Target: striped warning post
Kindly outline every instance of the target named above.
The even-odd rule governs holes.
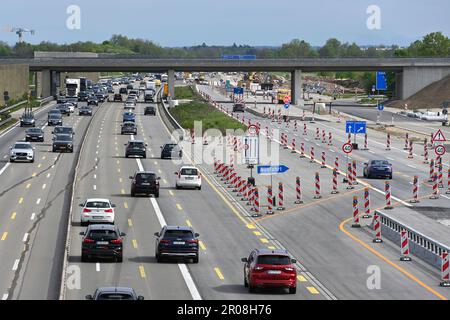
[[[281,124],[282,123],[281,118],[281,110],[278,110],[278,124]]]
[[[218,162],[216,158],[214,156],[214,174],[217,174],[218,164]]]
[[[438,177],[437,173],[434,173],[433,182],[433,192],[431,196],[428,198],[433,199],[439,199],[439,194],[438,181]]]
[[[333,168],[332,186],[332,189],[331,194],[335,194],[339,193],[338,188],[338,173],[336,168]]]
[[[351,144],[351,133],[348,133],[347,139],[347,143],[350,144]]]
[[[321,196],[320,187],[320,179],[319,172],[316,172],[315,177],[315,194],[314,199],[319,199],[323,196]]]
[[[322,130],[322,143],[326,143],[326,134],[325,130]]]
[[[315,147],[311,146],[310,153],[310,159],[311,157],[310,162],[313,163],[314,161],[314,148]]]
[[[305,111],[303,108],[302,113],[302,121],[305,121]]]
[[[408,158],[411,159],[413,158],[413,142],[411,139],[409,142],[409,146],[408,150],[409,150]]]
[[[274,213],[273,208],[273,197],[272,188],[269,184],[269,186],[267,186],[267,192],[268,208],[266,214],[272,214]]]
[[[326,168],[326,154],[324,150],[322,153],[322,158],[321,156],[322,161],[321,164],[321,168]]]
[[[221,173],[221,181],[226,181],[227,179],[227,174],[229,174],[229,167],[228,165],[225,165],[224,164],[223,169]]]
[[[334,166],[336,169],[337,170],[339,170],[339,157],[335,157],[335,161]]]
[[[449,253],[444,251],[441,255],[441,279],[440,286],[445,287],[449,287],[450,285],[450,272],[449,257]]]
[[[428,146],[425,138],[424,149],[424,158],[423,162],[424,164],[428,164],[429,163],[428,156]]]
[[[284,149],[288,149],[288,135],[286,134],[284,134],[284,138],[283,145]]]
[[[233,187],[232,192],[238,192],[239,188],[239,184],[241,180],[241,177],[240,176],[236,176],[233,180]]]
[[[431,159],[430,163],[430,167],[429,176],[428,182],[433,182],[434,176],[434,159]]]
[[[353,228],[360,228],[361,226],[359,222],[359,215],[358,202],[358,198],[357,196],[353,196],[352,206],[353,208],[353,224],[350,226]]]
[[[370,188],[366,187],[364,189],[364,216],[363,214],[362,218],[369,218],[371,217],[370,202],[370,198],[369,189]]]
[[[260,207],[259,194],[258,189],[256,186],[254,189],[254,197],[253,208],[254,214],[252,214],[252,217],[257,217],[261,216],[260,211]]]
[[[411,261],[411,259],[409,253],[409,241],[408,234],[407,230],[406,230],[402,228],[401,233],[401,254],[400,261]]]
[[[320,140],[320,132],[319,128],[316,128],[316,135],[315,140]]]
[[[191,143],[194,144],[195,144],[195,133],[193,129],[191,132]]]
[[[332,146],[333,145],[332,142],[332,132],[329,132],[328,139],[328,146]]]
[[[364,138],[364,148],[362,149],[366,150],[370,149],[368,147],[368,135],[369,134],[365,133]]]
[[[297,120],[295,120],[294,123],[294,132],[297,132],[298,131],[297,126]]]
[[[296,179],[296,199],[294,203],[296,204],[300,204],[303,203],[302,198],[301,183],[301,181],[300,177],[297,176]]]
[[[233,169],[233,171],[229,177],[228,182],[228,188],[234,188],[234,186],[237,180],[237,174]]]
[[[303,130],[303,135],[307,135],[307,127],[306,123],[304,123]]]
[[[247,181],[248,180],[243,180],[243,183],[241,191],[242,194],[241,201],[248,201],[248,191],[249,185]]]
[[[296,149],[295,138],[293,138],[292,141],[292,149],[291,153],[296,153]]]
[[[237,197],[242,197],[243,195],[243,186],[245,182],[245,180],[241,177],[239,177],[239,181],[237,187]]]
[[[443,166],[441,162],[438,167],[438,186],[439,188],[443,188]]]
[[[284,201],[283,188],[283,183],[281,182],[279,182],[278,195],[278,205],[277,210],[283,210],[285,209],[283,201]]]
[[[237,146],[237,137],[235,136],[233,140],[233,147],[234,151],[237,151],[238,147]]]
[[[203,145],[208,145],[208,137],[206,133],[205,133],[203,137]]]
[[[393,207],[391,203],[391,194],[390,183],[389,181],[385,181],[385,193],[386,207],[385,205],[384,209],[392,209]]]
[[[304,158],[305,156],[304,142],[301,142],[300,149],[300,158]]]
[[[450,167],[447,172],[447,187],[446,194],[450,194]]]
[[[354,189],[352,175],[353,177],[352,172],[353,172],[351,162],[348,162],[347,165],[347,182],[348,184],[347,189]]]
[[[352,184],[356,185],[359,184],[357,180],[357,167],[356,160],[353,160],[352,163],[352,177],[353,179]]]
[[[409,144],[409,135],[407,132],[405,135],[405,143],[404,150],[408,150]]]
[[[375,237],[373,240],[374,243],[380,243],[382,242],[381,233],[381,218],[378,212],[376,211],[375,210],[373,221],[373,229],[375,233]]]
[[[412,203],[417,203],[419,202],[418,195],[419,185],[418,181],[418,177],[416,174],[413,178],[413,183],[412,190],[413,196],[411,200],[409,201]]]
[[[391,150],[391,146],[390,148],[391,142],[390,133],[387,133],[386,148],[387,151]]]

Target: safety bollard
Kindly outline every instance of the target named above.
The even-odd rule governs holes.
[[[274,213],[273,208],[273,197],[272,188],[271,186],[267,186],[267,192],[268,208],[266,214],[272,214]]]
[[[284,210],[285,208],[283,204],[284,199],[283,190],[283,183],[281,182],[279,182],[278,203],[277,211],[278,210]]]
[[[333,168],[332,186],[332,189],[331,194],[335,194],[339,193],[338,188],[338,180],[337,175],[338,177],[337,169],[335,168]]]
[[[369,218],[371,217],[370,202],[370,198],[369,189],[370,188],[366,187],[364,189],[364,216],[363,214],[362,218]]]
[[[320,179],[319,172],[316,172],[315,177],[315,194],[314,199],[320,199],[322,197],[320,191]]]
[[[382,243],[381,232],[381,218],[378,212],[375,211],[374,215],[373,224],[373,228],[375,233],[375,237],[373,240],[374,243]]]
[[[391,203],[391,194],[390,183],[389,181],[385,181],[385,193],[386,207],[385,205],[384,209],[393,209],[393,207]]]
[[[300,204],[303,203],[302,198],[301,186],[301,182],[300,177],[296,177],[296,199],[294,203],[296,204]]]
[[[402,229],[401,232],[401,254],[400,261],[411,261],[411,259],[409,253],[409,245],[408,232],[404,229]]]
[[[353,228],[360,228],[361,226],[359,222],[359,217],[358,202],[358,198],[357,196],[353,196],[353,224],[350,226]]]

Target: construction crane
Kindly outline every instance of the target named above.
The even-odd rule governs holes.
[[[29,33],[32,35],[36,34],[35,33],[35,30],[23,28],[21,27],[11,27],[9,28],[5,28],[4,32],[15,32],[18,36],[18,43],[23,43],[23,33]]]

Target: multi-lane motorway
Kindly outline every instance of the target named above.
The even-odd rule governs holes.
[[[450,297],[449,291],[439,287],[439,272],[417,259],[407,264],[398,262],[399,248],[387,241],[380,245],[372,244],[372,232],[366,228],[355,230],[350,228],[352,196],[361,193],[365,185],[370,187],[372,208],[382,207],[384,202],[384,180],[360,180],[360,184],[350,191],[340,182],[338,195],[330,195],[332,171],[280,147],[280,162],[290,167],[289,174],[275,176],[274,183],[283,182],[285,187],[286,211],[253,219],[250,210],[232,194],[213,173],[213,164],[197,164],[203,174],[202,190],[177,190],[174,186],[175,174],[180,165],[168,160],[160,160],[160,146],[170,141],[170,133],[159,116],[143,116],[143,104],[138,103],[136,110],[137,136],[120,135],[122,103],[106,102],[95,108],[93,117],[80,117],[76,113],[64,118],[65,123],[75,127],[75,153],[51,153],[51,128],[44,127],[46,142],[35,144],[37,154],[35,163],[8,163],[9,145],[24,138],[24,129],[16,127],[0,136],[0,203],[2,210],[0,217],[0,295],[5,299],[82,299],[100,286],[128,286],[147,299],[300,299],[304,300],[327,299],[444,299]],[[108,198],[115,204],[116,223],[125,234],[123,262],[81,262],[81,232],[79,203],[93,197]],[[285,248],[298,262],[298,289],[296,295],[288,295],[279,290],[269,290],[250,295],[243,284],[243,264],[240,260],[255,248]],[[407,159],[400,140],[393,141],[391,151],[385,152],[385,137],[382,133],[370,132],[370,150],[353,152],[352,158],[358,161],[358,176],[361,176],[361,163],[373,158],[387,159],[393,163],[395,172],[392,187],[393,201],[402,201],[411,198],[411,182],[414,175],[426,180],[428,167],[422,163],[419,150],[413,159]],[[200,235],[200,260],[197,265],[180,261],[157,263],[154,254],[155,234],[164,224],[192,226]],[[276,128],[304,143],[307,151],[314,145],[317,157],[325,150],[329,166],[338,156],[341,170],[345,170],[345,161],[340,146],[347,139],[338,124],[321,122],[308,125],[308,135],[293,131],[292,125],[288,127],[246,113],[246,117],[261,123],[261,127]],[[130,176],[142,169],[154,171],[161,177],[160,198],[130,197]],[[124,158],[124,144],[130,139],[143,139],[148,145],[147,159]],[[333,133],[334,143],[331,147],[314,139],[316,127]],[[304,205],[293,205],[296,176],[302,176]],[[381,286],[373,289],[368,283],[374,265],[381,271]],[[320,171],[322,199],[314,199],[314,174]],[[219,101],[224,99],[208,86],[199,87]],[[256,177],[265,198],[264,186],[269,183],[267,177]],[[38,113],[38,124],[45,127],[47,112]],[[430,185],[425,182],[421,189],[421,196],[431,193]],[[445,206],[449,199],[441,197],[432,204]],[[239,164],[236,169],[244,176],[249,171]],[[185,152],[185,163],[191,162],[190,152]],[[79,282],[72,282],[74,272],[80,275]]]

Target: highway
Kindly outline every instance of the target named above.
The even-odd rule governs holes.
[[[432,186],[427,182],[429,166],[422,163],[420,145],[416,145],[413,159],[408,159],[402,140],[393,138],[390,152],[385,151],[385,135],[375,131],[369,131],[369,150],[354,150],[351,160],[357,160],[359,184],[349,190],[339,178],[339,194],[331,194],[332,166],[337,156],[340,169],[345,172],[346,160],[340,148],[346,137],[341,124],[330,122],[307,123],[307,135],[303,135],[303,123],[299,123],[299,130],[247,113],[245,119],[260,122],[262,128],[279,129],[297,141],[297,148],[302,141],[308,156],[311,146],[315,148],[316,160],[326,151],[326,169],[307,158],[300,158],[298,153],[275,144],[279,148],[280,162],[290,167],[288,174],[273,176],[274,187],[283,182],[285,193],[285,210],[266,215],[266,185],[271,182],[267,176],[256,176],[256,182],[260,190],[263,216],[255,219],[249,209],[215,174],[212,163],[196,163],[203,175],[202,190],[175,190],[175,173],[181,164],[160,159],[160,147],[171,140],[170,133],[163,123],[160,114],[144,116],[142,102],[136,108],[138,134],[134,136],[120,134],[123,103],[106,102],[95,108],[93,117],[80,117],[76,113],[64,118],[65,123],[75,128],[75,153],[51,153],[51,128],[45,127],[45,143],[35,143],[37,155],[35,163],[8,163],[9,145],[24,138],[24,129],[16,127],[0,136],[0,204],[3,208],[0,223],[0,295],[4,299],[82,299],[100,286],[125,286],[133,288],[147,299],[219,299],[260,300],[409,299],[450,299],[448,290],[438,287],[440,272],[417,259],[407,264],[398,261],[399,248],[387,241],[380,245],[372,243],[372,232],[367,226],[372,219],[361,219],[362,229],[351,228],[352,196],[359,195],[361,211],[363,187],[370,187],[371,209],[384,207],[384,180],[362,179],[362,163],[372,159],[387,159],[394,165],[394,178],[391,182],[393,201],[408,206],[411,195],[411,181],[415,174],[424,182],[420,187],[421,205],[447,207],[449,197],[442,195],[439,200],[428,200]],[[116,224],[125,234],[123,263],[104,260],[81,262],[81,232],[86,229],[80,225],[80,202],[93,197],[109,198],[115,205]],[[283,294],[281,290],[272,289],[250,294],[243,284],[243,264],[241,260],[255,248],[284,248],[297,260],[298,280],[297,295]],[[157,263],[154,254],[155,234],[164,224],[192,226],[200,235],[200,260],[198,264],[180,261]],[[131,197],[129,176],[142,169],[154,171],[161,177],[160,198]],[[124,144],[131,139],[143,139],[148,145],[147,159],[124,158]],[[380,268],[382,287],[374,289],[367,286],[372,268]],[[333,134],[332,147],[313,138],[317,127]],[[304,204],[295,204],[295,176],[302,178]],[[314,172],[320,172],[321,198],[315,199]],[[219,101],[225,98],[208,86],[198,87]],[[185,149],[183,163],[199,160],[197,156]],[[74,286],[70,283],[73,270],[79,270],[80,284]],[[38,125],[45,126],[46,109],[38,114]],[[244,165],[236,165],[237,172],[244,177],[249,174]]]

